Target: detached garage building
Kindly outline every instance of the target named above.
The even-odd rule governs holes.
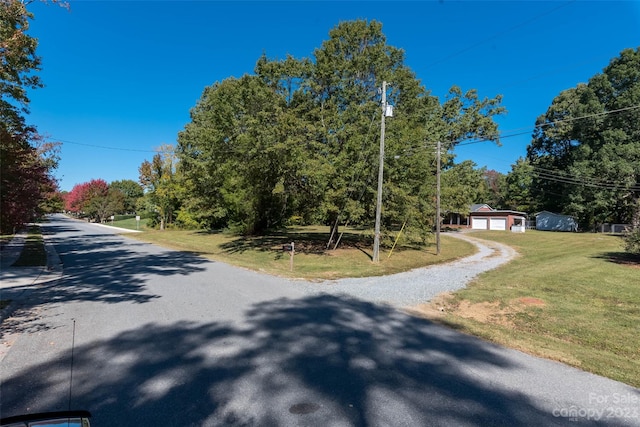
[[[470,228],[480,230],[510,230],[516,232],[525,232],[525,227],[526,213],[508,210],[495,210],[485,204],[480,205],[473,205],[470,215]]]

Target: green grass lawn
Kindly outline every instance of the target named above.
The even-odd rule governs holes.
[[[133,230],[138,230],[142,231],[147,230],[146,224],[148,219],[140,219],[139,226],[135,218],[129,218],[124,220],[112,221],[108,221],[104,224],[122,228]]]
[[[327,251],[328,227],[296,227],[262,236],[254,237],[242,237],[229,234],[198,231],[180,231],[176,230],[152,231],[128,236],[158,244],[175,249],[199,254],[212,259],[270,274],[288,277],[311,279],[333,279],[345,277],[358,277],[390,274],[428,265],[449,261],[475,253],[475,248],[470,244],[461,240],[443,236],[441,255],[436,255],[434,244],[423,247],[408,246],[396,247],[389,258],[389,250],[381,249],[379,264],[372,263],[372,241],[359,230],[347,229],[337,250]],[[290,270],[290,254],[282,250],[282,245],[294,242],[296,251],[293,262],[293,271]]]
[[[510,263],[495,270],[483,274],[468,287],[439,303],[445,305],[447,314],[439,320],[457,328],[530,353],[562,361],[588,371],[640,387],[640,260],[623,253],[623,243],[620,237],[601,234],[563,233],[528,231],[526,233],[484,232],[473,233],[474,237],[502,242],[516,249],[521,255]]]

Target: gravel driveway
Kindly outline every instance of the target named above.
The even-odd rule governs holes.
[[[509,246],[472,237],[465,233],[446,233],[449,236],[467,241],[473,244],[478,248],[478,252],[471,256],[444,264],[415,269],[410,271],[386,276],[341,279],[312,283],[304,283],[307,290],[313,293],[339,295],[347,295],[377,303],[385,303],[397,307],[405,307],[427,302],[440,293],[454,291],[463,288],[480,273],[493,269],[508,262],[516,256],[517,252]]]

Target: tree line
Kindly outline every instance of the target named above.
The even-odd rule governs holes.
[[[458,142],[471,137],[497,141],[498,127],[494,118],[504,112],[500,97],[480,99],[475,90],[464,91],[454,86],[443,101],[431,94],[404,63],[404,51],[387,44],[380,22],[357,20],[339,24],[329,32],[329,38],[307,58],[268,59],[265,54],[258,59],[253,74],[223,80],[207,87],[191,113],[191,120],[178,135],[175,153],[182,181],[180,212],[185,219],[207,228],[230,228],[242,233],[256,233],[293,223],[371,226],[375,215],[381,112],[382,82],[388,82],[387,100],[394,108],[393,116],[386,120],[383,207],[383,227],[399,227],[406,222],[406,228],[424,236],[434,225],[435,173],[435,146],[438,139],[447,145],[442,160],[455,174],[452,152]],[[475,202],[469,199],[460,204]]]
[[[342,22],[329,31],[329,37],[306,58],[269,59],[265,53],[258,59],[253,73],[237,78],[228,78],[205,88],[175,146],[164,146],[139,168],[139,183],[125,180],[108,184],[101,179],[79,184],[62,198],[53,175],[58,162],[59,144],[45,142],[25,119],[28,112],[27,90],[43,86],[37,75],[41,60],[36,54],[37,41],[26,34],[31,16],[22,1],[8,0],[0,3],[1,63],[0,94],[2,190],[0,226],[5,233],[44,212],[65,208],[99,220],[119,212],[146,211],[160,227],[227,228],[242,233],[256,233],[291,224],[327,224],[334,230],[341,225],[371,227],[375,214],[382,82],[388,82],[386,97],[395,112],[386,122],[382,216],[384,229],[395,229],[404,224],[409,233],[425,240],[435,223],[436,142],[442,142],[442,207],[444,213],[467,213],[470,205],[481,201],[497,208],[533,213],[543,210],[575,215],[584,231],[604,222],[629,223],[637,233],[640,223],[640,49],[626,49],[590,81],[559,93],[546,113],[537,118],[526,156],[517,160],[507,175],[479,167],[472,161],[455,163],[455,146],[468,139],[499,143],[500,135],[494,118],[505,112],[500,95],[481,99],[475,91],[452,87],[443,100],[433,95],[404,63],[404,51],[388,44],[380,22],[361,20]]]
[[[624,50],[605,67],[602,73],[598,73],[586,82],[561,92],[553,101],[547,112],[539,117],[522,168],[528,168],[531,179],[529,183],[530,197],[537,209],[559,210],[577,217],[584,230],[604,222],[632,224],[634,228],[640,227],[640,48]]]
[[[474,90],[465,92],[454,86],[442,102],[425,89],[403,62],[403,51],[387,45],[379,22],[356,21],[340,23],[310,58],[271,60],[264,55],[258,59],[253,74],[223,80],[207,87],[191,113],[191,120],[179,134],[176,147],[166,145],[140,167],[140,178],[157,213],[159,226],[170,224],[194,228],[228,228],[241,233],[259,233],[271,228],[295,224],[311,224],[372,226],[375,210],[381,81],[391,84],[387,97],[396,110],[387,123],[383,201],[383,226],[390,230],[404,226],[425,239],[435,222],[435,142],[443,141],[442,212],[467,214],[471,203],[487,203],[498,209],[510,209],[532,214],[544,210],[575,216],[583,230],[592,230],[604,222],[629,224],[638,230],[640,182],[639,116],[640,112],[640,54],[638,49],[626,49],[589,82],[561,92],[536,122],[526,156],[517,160],[507,174],[480,168],[473,161],[455,162],[455,145],[467,139],[500,142],[495,116],[504,112],[500,97],[480,100]]]
[[[108,183],[102,179],[93,179],[89,181],[75,185],[70,192],[61,194],[64,202],[64,210],[77,216],[98,222],[103,222],[113,215],[124,214],[133,214],[147,210],[142,186],[138,182],[131,180],[120,180]]]

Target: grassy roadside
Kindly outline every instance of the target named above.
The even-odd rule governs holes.
[[[11,241],[14,236],[15,235],[0,235],[0,248],[4,247],[6,245],[11,242]]]
[[[121,220],[110,222],[112,221],[107,221],[104,225],[111,225],[115,227],[123,228],[132,230],[136,230],[143,231],[147,230],[146,224],[148,219],[141,219],[138,224],[135,218],[129,218],[127,219]]]
[[[389,258],[389,250],[381,250],[379,265],[371,262],[372,251],[370,239],[356,229],[346,229],[339,249],[332,251],[326,251],[327,227],[297,227],[258,237],[240,237],[223,233],[213,233],[198,231],[180,231],[176,230],[154,231],[128,235],[128,237],[139,239],[175,249],[199,254],[212,259],[270,274],[287,277],[324,280],[345,277],[359,277],[391,274],[427,265],[450,261],[474,253],[475,249],[471,244],[461,240],[444,236],[441,254],[437,256],[433,245],[423,248],[407,246],[395,248]],[[282,251],[282,245],[295,242],[294,271],[290,271],[290,253]]]
[[[443,296],[433,303],[413,308],[419,313],[455,328],[528,353],[560,361],[640,388],[640,340],[638,336],[640,321],[640,259],[630,257],[623,252],[621,237],[598,234],[557,233],[529,231],[525,234],[496,232],[474,232],[474,237],[497,241],[512,246],[522,255],[501,268],[483,274],[468,287],[454,294]]]
[[[11,266],[18,267],[46,266],[47,262],[47,256],[41,231],[39,226],[35,225],[30,225],[28,228],[24,246],[19,258]]]
[[[35,225],[31,225],[27,230],[24,246],[19,257],[12,265],[12,267],[35,267],[46,266],[47,262],[47,256],[41,231],[39,226]],[[14,236],[13,235],[7,236],[3,235],[0,239],[0,242],[3,246],[11,241]],[[11,304],[12,300],[6,299],[0,299],[0,311]]]
[[[0,235],[0,248],[2,248],[6,245],[10,243],[14,235]],[[1,299],[2,294],[0,292],[0,310],[2,310],[9,305],[12,301],[13,300],[5,299]]]

